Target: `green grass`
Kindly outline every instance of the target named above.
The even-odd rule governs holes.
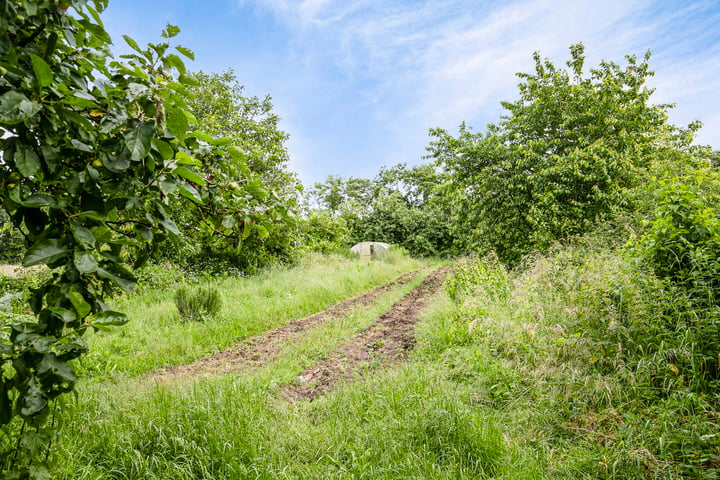
[[[280,388],[363,329],[422,278],[384,293],[370,306],[350,312],[333,322],[318,325],[282,346],[277,356],[258,369],[166,383],[116,376],[82,384],[78,398],[64,405],[65,424],[56,446],[58,478],[77,479],[508,479],[665,479],[717,477],[719,415],[712,395],[691,392],[690,383],[668,371],[667,363],[681,353],[666,350],[640,351],[632,327],[651,335],[644,323],[658,310],[652,279],[643,277],[619,256],[597,246],[560,249],[545,257],[539,257],[519,271],[507,273],[491,260],[462,270],[463,281],[434,297],[416,327],[416,346],[406,363],[343,382],[317,400],[290,403]],[[247,278],[247,290],[261,291],[291,272],[270,272],[256,283]],[[388,265],[348,267],[334,281]],[[281,321],[256,324],[259,331],[301,316],[290,311]],[[327,262],[320,262],[297,272],[329,271]],[[148,342],[146,356],[165,346]],[[659,374],[666,375],[660,385],[652,384]],[[254,295],[255,303],[266,297]]]
[[[279,326],[322,310],[334,303],[391,281],[403,272],[417,269],[420,263],[406,258],[392,262],[375,262],[363,263],[341,257],[320,257],[314,256],[298,267],[289,270],[277,269],[268,270],[257,276],[223,279],[213,284],[221,293],[223,308],[216,317],[203,322],[182,322],[173,301],[174,292],[171,288],[147,289],[140,295],[129,297],[119,302],[118,309],[129,314],[130,323],[109,333],[104,332],[89,337],[90,353],[83,358],[79,370],[85,375],[93,375],[102,378],[112,375],[136,376],[165,367],[188,363],[228,347],[236,341]]]
[[[288,403],[279,393],[280,384],[289,382],[307,366],[319,360],[365,328],[398,299],[421,282],[429,268],[410,283],[386,292],[372,306],[350,313],[338,321],[317,325],[297,342],[284,346],[277,358],[255,372],[157,385],[126,380],[85,385],[78,399],[65,407],[65,418],[69,418],[58,445],[59,457],[66,459],[58,468],[64,478],[214,478],[495,478],[506,454],[502,437],[490,418],[472,408],[469,393],[457,390],[436,371],[419,362],[396,368],[339,387],[337,391],[314,402]]]

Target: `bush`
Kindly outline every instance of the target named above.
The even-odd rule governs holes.
[[[446,283],[446,291],[455,304],[462,304],[466,297],[471,296],[485,300],[507,300],[509,293],[509,282],[507,272],[494,253],[481,257],[473,256],[459,262],[454,268]]]
[[[216,315],[220,312],[222,304],[219,292],[215,287],[195,287],[191,288],[183,286],[176,290],[175,301],[180,316],[183,321],[193,320],[200,321]]]
[[[678,366],[681,372],[684,367],[692,373],[693,384],[696,389],[704,390],[714,382],[716,389],[720,384],[720,302],[720,218],[712,206],[717,202],[717,191],[720,185],[717,175],[710,171],[698,171],[696,175],[680,177],[660,182],[657,192],[658,202],[654,220],[639,241],[638,254],[655,275],[664,281],[672,295],[672,301],[667,303],[663,321],[667,336],[672,337],[674,342],[684,342],[691,353],[686,365]]]

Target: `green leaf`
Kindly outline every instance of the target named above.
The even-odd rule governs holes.
[[[245,218],[243,227],[242,238],[243,240],[248,238],[250,235],[252,231],[252,222],[250,218]]]
[[[246,161],[247,156],[245,152],[241,148],[236,146],[231,146],[228,151],[233,159],[242,161]]]
[[[199,204],[205,203],[196,189],[190,185],[183,182],[178,182],[177,187],[178,191],[185,197]]]
[[[268,237],[269,236],[269,232],[267,228],[262,225],[258,225],[257,224],[256,229],[260,238],[263,239]]]
[[[40,384],[36,378],[32,378],[29,383],[26,391],[20,394],[19,398],[20,412],[25,418],[31,418],[44,410],[47,405],[47,400],[43,397]]]
[[[199,131],[193,131],[192,134],[197,138],[207,143],[212,144],[213,144],[214,139],[212,136]]]
[[[132,292],[137,284],[137,280],[131,275],[127,273],[125,277],[112,273],[104,268],[99,267],[97,270],[97,275],[103,278],[115,281],[120,287],[122,289],[128,292]]]
[[[77,378],[71,366],[67,363],[60,360],[52,353],[46,353],[43,357],[38,368],[38,373],[42,381],[47,376],[52,377],[53,383],[60,383],[65,382],[72,384],[76,382]],[[51,382],[42,382],[46,384]]]
[[[75,312],[61,307],[48,307],[48,310],[59,317],[64,323],[68,324],[73,322],[77,320],[77,316]]]
[[[184,152],[180,151],[176,153],[176,159],[178,164],[194,166],[202,166],[202,162],[198,160]]]
[[[154,133],[154,125],[144,122],[137,127],[129,131],[125,135],[125,143],[131,155],[131,160],[138,161],[145,157],[150,147],[150,143]]]
[[[88,210],[89,211],[83,211],[78,215],[82,218],[103,222],[107,219],[107,217],[104,213],[96,211]]]
[[[121,326],[126,324],[129,320],[126,314],[120,312],[108,310],[97,314],[93,318],[88,324],[95,327],[100,327]]]
[[[181,74],[178,78],[179,82],[184,85],[193,87],[197,87],[202,85],[201,83],[194,75],[190,74]]]
[[[167,129],[174,135],[181,140],[184,139],[189,128],[189,123],[184,113],[183,109],[170,105],[166,105],[166,111]]]
[[[167,160],[173,158],[174,152],[171,146],[166,142],[155,137],[153,137],[151,141],[152,146],[154,150],[158,152],[161,156],[163,160]]]
[[[127,35],[122,35],[123,38],[128,45],[134,50],[139,53],[145,53],[140,48],[134,39],[133,39]]]
[[[211,142],[214,146],[225,146],[233,142],[233,139],[229,137],[222,137],[218,138],[214,138]]]
[[[0,96],[0,124],[17,124],[29,119],[39,112],[43,108],[40,104],[30,101],[25,95],[14,90],[11,90]]]
[[[79,318],[83,318],[90,314],[91,310],[91,306],[86,301],[83,295],[76,289],[72,288],[68,294],[68,298],[77,312]]]
[[[32,194],[23,201],[21,205],[32,208],[36,208],[52,206],[56,205],[56,200],[52,197],[48,195],[44,194]]]
[[[42,264],[50,264],[62,258],[66,257],[69,251],[68,249],[60,245],[59,239],[51,239],[47,240],[43,240],[34,244],[27,252],[21,264],[26,267]]]
[[[31,53],[30,55],[33,66],[34,72],[40,86],[43,87],[49,86],[52,83],[53,77],[52,69],[50,67],[42,58],[35,54]]]
[[[80,273],[92,273],[96,271],[98,266],[96,261],[94,257],[90,252],[80,251],[75,251],[74,263],[76,267]]]
[[[95,237],[90,229],[81,226],[75,225],[71,225],[71,230],[76,241],[84,247],[91,249],[95,247],[96,243]]]
[[[172,25],[168,23],[163,31],[161,35],[164,38],[170,38],[174,37],[180,33],[180,28],[174,25]]]
[[[130,159],[130,151],[126,149],[117,155],[111,155],[103,153],[101,156],[101,161],[103,166],[112,172],[117,173],[121,173],[127,170],[131,166]]]
[[[41,166],[40,159],[33,149],[28,147],[29,148],[21,148],[16,151],[14,157],[16,166],[18,170],[24,177],[28,178],[36,174],[40,170]]]
[[[237,223],[237,221],[235,217],[231,215],[226,215],[222,220],[221,224],[224,228],[229,229],[233,228]]]
[[[195,61],[195,57],[194,54],[190,49],[180,46],[176,46],[175,49],[183,55],[191,60]]]
[[[184,179],[194,183],[201,186],[205,186],[205,180],[196,173],[184,166],[179,166],[173,170],[173,174],[174,173]]]
[[[94,148],[91,146],[87,144],[76,139],[71,139],[71,145],[76,149],[82,151],[91,153],[94,152]]]
[[[163,61],[167,67],[175,67],[180,74],[186,74],[186,68],[181,58],[174,54],[169,54],[164,57]]]

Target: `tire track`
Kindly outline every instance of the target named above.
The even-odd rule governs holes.
[[[414,326],[419,319],[419,314],[424,307],[427,299],[439,289],[451,267],[445,266],[437,269],[431,274],[416,288],[404,296],[394,304],[389,311],[379,317],[377,321],[362,333],[331,354],[327,360],[309,367],[296,381],[281,388],[283,396],[290,401],[306,399],[312,400],[328,391],[339,381],[348,380],[370,367],[372,363],[379,362],[384,366],[400,362],[407,357],[407,352],[415,346]]]
[[[177,378],[230,373],[234,371],[244,371],[256,369],[266,364],[278,355],[283,344],[290,343],[300,338],[304,332],[313,327],[340,317],[347,314],[357,307],[370,305],[380,295],[396,287],[408,284],[418,275],[419,271],[404,273],[394,280],[376,288],[362,295],[348,299],[332,306],[318,313],[302,319],[293,321],[281,327],[240,342],[232,347],[202,359],[192,364],[170,367],[158,373],[152,374],[153,378],[159,381],[165,381]]]

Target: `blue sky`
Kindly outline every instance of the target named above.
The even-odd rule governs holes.
[[[699,118],[704,125],[697,142],[720,148],[720,1],[605,0],[522,0],[500,1],[474,0],[139,0],[112,0],[102,18],[119,49],[123,49],[122,33],[142,43],[157,42],[166,23],[177,25],[182,31],[176,42],[195,51],[196,61],[188,65],[195,70],[219,72],[232,68],[249,95],[271,95],[283,129],[289,133],[290,167],[307,186],[330,175],[373,177],[382,166],[422,163],[430,127],[442,127],[454,133],[462,120],[482,131],[487,123],[497,121],[502,110],[498,102],[517,98],[517,72],[532,71],[534,50],[564,66],[570,44],[584,42],[589,67],[604,59],[623,63],[625,54],[643,55],[650,48],[655,103],[677,103],[669,119],[680,126]]]

